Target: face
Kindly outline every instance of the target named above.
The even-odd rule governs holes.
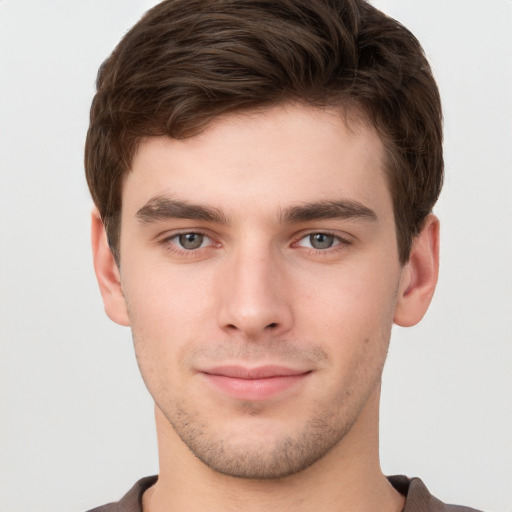
[[[143,142],[124,183],[120,254],[120,281],[140,369],[165,427],[175,432],[197,458],[218,472],[249,478],[277,478],[303,470],[337,448],[351,431],[359,427],[378,390],[403,271],[399,264],[392,205],[383,170],[383,146],[377,135],[360,123],[347,128],[339,112],[290,104],[259,113],[230,115],[215,122],[201,135],[180,141],[160,137]]]

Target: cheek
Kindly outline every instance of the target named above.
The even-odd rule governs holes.
[[[323,343],[331,355],[335,365],[343,373],[349,373],[353,370],[362,371],[361,365],[376,368],[382,366],[387,353],[395,305],[399,274],[391,267],[387,267],[387,272],[370,266],[363,268],[354,266],[352,269],[348,267],[332,273],[323,280],[317,279],[303,282],[303,286],[310,290],[308,294],[304,294],[301,308],[297,315],[299,332],[303,331],[314,337],[313,342]]]
[[[174,331],[184,328],[193,329],[211,308],[211,287],[208,276],[189,265],[173,268],[170,264],[156,264],[147,266],[138,265],[131,268],[127,265],[123,272],[122,279],[123,291],[126,298],[132,326],[157,331],[161,328],[162,331],[170,329]]]
[[[378,261],[374,265],[371,261],[364,265],[359,262],[351,262],[337,268],[317,269],[313,272],[305,272],[296,279],[301,281],[300,289],[303,292],[298,295],[302,310],[301,317],[311,317],[318,327],[337,329],[342,332],[348,329],[358,329],[365,330],[391,322],[396,301],[400,273],[398,265],[384,265]]]
[[[137,361],[146,384],[152,393],[156,386],[163,386],[163,380],[168,379],[175,375],[186,348],[198,335],[197,331],[203,323],[200,316],[204,308],[201,298],[193,291],[194,287],[189,286],[157,269],[147,273],[139,269],[136,275],[130,274],[129,269],[125,268],[123,286],[131,327]]]

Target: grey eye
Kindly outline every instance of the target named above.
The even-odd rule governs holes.
[[[335,242],[335,236],[323,233],[316,233],[309,235],[309,242],[312,248],[317,249],[327,249],[333,246]]]
[[[198,233],[185,233],[187,234],[182,234],[178,236],[179,243],[184,249],[191,250],[197,249],[201,247],[206,236]]]

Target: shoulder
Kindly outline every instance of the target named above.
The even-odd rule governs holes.
[[[482,512],[472,508],[458,505],[452,505],[444,503],[431,494],[420,478],[410,478],[400,475],[387,477],[394,488],[407,497],[403,512]]]
[[[134,486],[118,501],[107,504],[90,510],[87,512],[142,512],[142,497],[145,491],[151,487],[157,481],[158,477],[156,476],[152,476],[143,478],[136,482]]]

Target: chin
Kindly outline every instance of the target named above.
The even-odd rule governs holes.
[[[199,419],[197,414],[190,414],[179,408],[174,410],[172,415],[164,413],[170,425],[193,455],[209,468],[218,473],[238,478],[264,480],[280,479],[299,473],[322,459],[342,441],[353,426],[358,417],[357,410],[340,415],[340,410],[324,407],[320,414],[317,409],[313,419],[305,419],[301,422],[295,417],[292,424],[276,424],[276,419],[262,417],[263,404],[245,403],[243,407],[248,415],[240,422],[240,418],[230,425],[214,424]],[[286,420],[292,419],[289,415]]]

